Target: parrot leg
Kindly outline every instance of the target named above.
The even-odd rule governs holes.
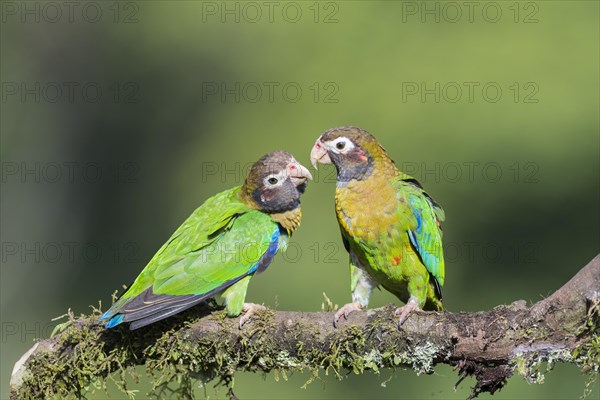
[[[347,319],[349,314],[355,311],[358,311],[363,309],[365,307],[361,305],[361,304],[357,302],[352,302],[354,303],[350,303],[346,304],[342,307],[335,313],[334,318],[333,324],[337,329],[338,323],[338,322],[342,317],[343,315],[344,319]]]
[[[228,317],[235,317],[239,316],[242,312],[245,300],[247,289],[251,276],[246,276],[246,277],[232,285],[222,292],[221,296],[224,298]]]
[[[365,270],[361,267],[358,259],[352,251],[350,254],[350,270],[351,280],[352,302],[344,305],[335,313],[334,318],[333,325],[337,328],[339,320],[343,317],[347,319],[350,313],[364,309],[368,306],[369,299],[372,291],[377,285]]]
[[[241,316],[239,320],[239,328],[241,329],[244,324],[250,320],[252,316],[258,313],[266,311],[266,307],[262,305],[251,303],[244,303],[242,309],[244,313],[245,314]]]
[[[394,314],[399,317],[398,324],[399,328],[405,321],[413,311],[421,309],[416,298],[411,296],[408,302],[404,306],[400,307],[395,310]]]

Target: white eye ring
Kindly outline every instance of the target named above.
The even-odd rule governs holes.
[[[282,184],[286,177],[281,173],[277,174],[273,174],[269,175],[263,179],[263,184],[267,187],[274,187],[279,186]]]
[[[346,137],[339,137],[331,142],[330,147],[333,152],[338,153],[344,154],[351,150],[355,147],[351,140]]]

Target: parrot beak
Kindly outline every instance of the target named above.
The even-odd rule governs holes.
[[[313,178],[311,174],[308,169],[296,161],[295,160],[290,163],[286,167],[288,175],[292,181],[297,187],[305,183],[308,179],[312,180]]]
[[[317,163],[326,164],[330,164],[332,162],[324,145],[318,138],[311,151],[310,157],[312,165],[317,170]]]

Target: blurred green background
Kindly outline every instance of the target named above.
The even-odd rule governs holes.
[[[414,175],[446,210],[445,241],[447,264],[444,302],[449,311],[484,310],[522,298],[534,303],[561,286],[599,252],[599,3],[595,1],[399,2],[388,1],[288,2],[77,2],[1,2],[1,102],[2,222],[0,398],[8,398],[8,381],[13,365],[38,337],[48,337],[55,323],[50,319],[71,310],[85,313],[100,300],[105,310],[114,291],[131,282],[153,254],[189,214],[209,196],[241,182],[248,164],[270,150],[287,149],[307,166],[312,145],[319,134],[336,125],[357,125],[374,133],[403,170]],[[247,299],[282,310],[320,311],[324,292],[338,305],[350,300],[347,262],[333,210],[334,174],[326,167],[319,170],[302,201],[304,218],[289,250],[251,284]],[[389,382],[390,372],[349,377],[340,382],[329,376],[301,390],[309,375],[294,374],[288,383],[252,374],[236,374],[235,392],[241,398],[466,398],[472,381],[466,380],[455,393],[456,372],[442,366],[431,376],[417,376],[413,371],[397,371]],[[558,365],[542,385],[530,385],[517,376],[495,398],[577,399],[584,391],[585,377],[573,366]],[[391,295],[379,291],[372,296],[372,308],[396,301]],[[208,385],[207,395],[225,396]]]

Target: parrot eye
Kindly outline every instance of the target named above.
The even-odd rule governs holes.
[[[266,187],[273,188],[278,186],[282,184],[285,180],[286,179],[286,175],[282,172],[278,173],[271,174],[263,178],[263,185]]]
[[[336,153],[340,153],[345,154],[349,151],[353,149],[355,147],[351,140],[346,137],[340,137],[332,142],[329,149],[333,149]]]

